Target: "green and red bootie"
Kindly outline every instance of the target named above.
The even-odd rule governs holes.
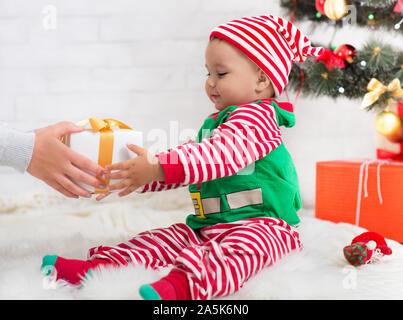
[[[165,277],[155,282],[150,284],[142,285],[139,290],[140,296],[145,300],[191,300],[191,295],[189,285],[185,274],[178,270],[173,270]]]
[[[97,266],[101,264],[105,263],[105,261],[99,259],[87,260],[82,260],[66,259],[56,255],[47,255],[43,257],[41,268],[41,272],[46,276],[55,275],[55,281],[62,279],[73,285],[78,285],[82,284],[82,281],[88,278],[91,274],[91,270]]]

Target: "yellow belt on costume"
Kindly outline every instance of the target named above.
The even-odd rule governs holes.
[[[113,119],[104,119],[102,120],[97,117],[92,117],[92,118],[80,121],[76,125],[81,127],[85,127],[89,124],[91,125],[92,131],[100,133],[99,151],[98,160],[98,164],[104,168],[108,165],[112,164],[113,152],[114,134],[113,127],[117,127],[121,129],[127,129],[132,130],[132,128],[121,122],[117,120]],[[105,189],[100,189],[96,188],[93,193],[106,193],[109,192]],[[109,180],[103,180],[101,176],[97,176],[98,179],[104,182],[105,186],[109,186]]]
[[[261,204],[263,203],[262,194],[262,188],[256,188],[249,190],[242,190],[230,193],[217,197],[213,197],[201,198],[201,192],[190,192],[190,196],[193,204],[196,216],[205,220],[207,215],[221,212],[221,201],[223,201],[227,204],[229,209],[232,210],[238,209],[243,207]]]

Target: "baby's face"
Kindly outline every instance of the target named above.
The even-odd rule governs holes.
[[[235,47],[223,40],[213,39],[209,43],[206,49],[205,56],[206,66],[208,73],[208,77],[205,84],[205,89],[207,94],[211,101],[215,104],[215,108],[220,111],[231,105],[236,105],[250,102],[259,99],[255,90],[258,82],[258,67],[245,55]]]

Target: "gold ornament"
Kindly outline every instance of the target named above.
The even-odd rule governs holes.
[[[397,78],[394,79],[386,86],[378,80],[376,78],[372,78],[366,87],[369,92],[365,95],[361,104],[361,108],[363,109],[371,105],[377,101],[380,97],[383,94],[387,91],[391,93],[394,98],[403,98],[403,89],[401,86],[400,80]]]
[[[381,51],[381,48],[379,47],[375,47],[374,50],[374,56],[378,56]]]
[[[387,136],[392,135],[398,131],[401,126],[401,121],[400,117],[393,112],[389,111],[384,111],[382,112],[376,116],[375,121],[375,127],[376,131],[383,135]]]
[[[330,19],[335,20],[339,20],[344,17],[347,13],[347,11],[348,13],[346,0],[326,0],[324,5],[324,9],[326,16]]]

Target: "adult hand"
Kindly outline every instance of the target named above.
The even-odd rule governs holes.
[[[31,161],[27,169],[31,175],[42,180],[47,184],[67,197],[78,198],[78,196],[86,197],[90,197],[91,193],[87,190],[74,183],[71,179],[78,181],[97,188],[102,188],[103,183],[94,176],[88,173],[96,175],[101,175],[106,172],[103,168],[89,159],[79,154],[62,143],[59,139],[67,134],[75,133],[83,131],[84,129],[76,126],[70,122],[61,122],[54,125],[35,130],[36,137]]]

